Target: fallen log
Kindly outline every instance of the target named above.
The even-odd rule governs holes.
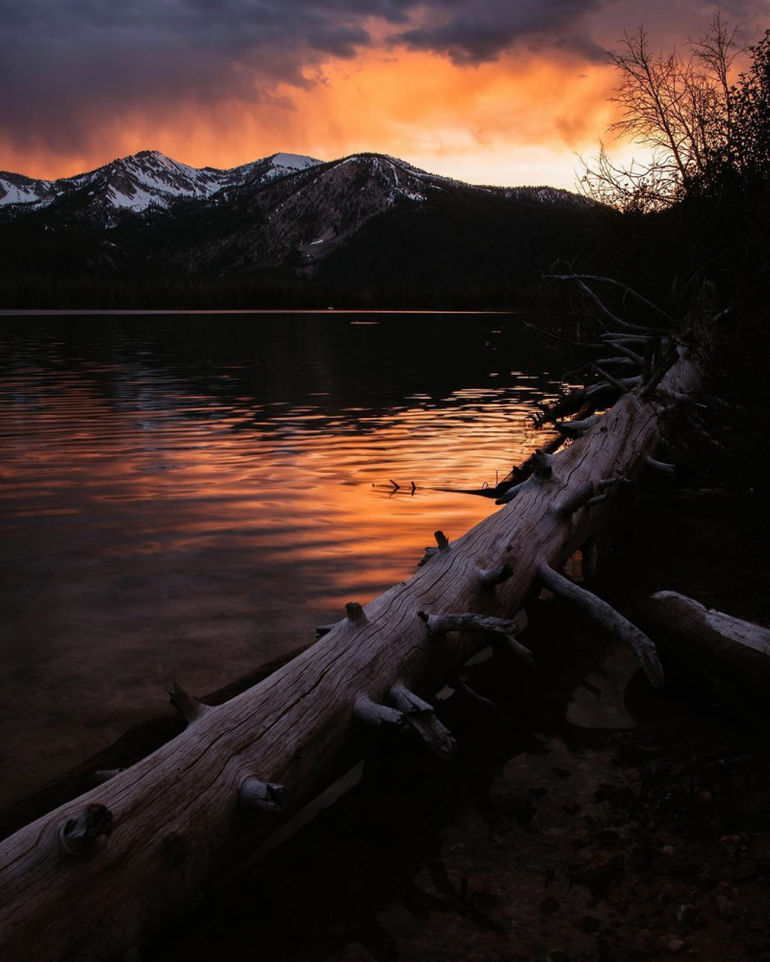
[[[350,602],[345,616],[314,645],[266,679],[220,706],[204,706],[178,688],[173,698],[189,722],[185,732],[144,759],[15,833],[0,845],[0,959],[42,962],[82,962],[111,958],[141,943],[163,918],[190,903],[212,879],[230,873],[289,818],[295,816],[344,769],[349,749],[361,732],[383,724],[401,727],[426,740],[436,754],[451,756],[455,743],[422,696],[435,691],[469,653],[468,636],[510,631],[509,621],[541,579],[554,584],[551,575],[599,529],[621,487],[617,479],[634,480],[657,445],[661,421],[676,403],[672,396],[692,392],[700,379],[698,369],[682,350],[653,397],[627,393],[587,432],[549,461],[550,470],[535,473],[511,502],[452,543],[446,537],[413,576],[363,607]],[[644,666],[655,685],[663,680],[653,646],[644,646]]]
[[[640,616],[648,629],[664,645],[678,646],[691,671],[694,664],[704,668],[719,679],[720,684],[733,683],[740,690],[748,689],[761,695],[764,705],[770,686],[770,630],[714,609],[708,609],[698,601],[674,591],[661,591],[652,595],[640,608]]]

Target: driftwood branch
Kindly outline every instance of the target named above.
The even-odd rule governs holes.
[[[603,393],[612,388],[619,393],[622,394],[638,386],[642,383],[642,379],[640,375],[626,378],[613,378],[604,382],[598,382],[589,386],[586,390],[586,397],[590,398]],[[602,372],[606,378],[606,372]]]
[[[606,381],[616,388],[621,395],[628,390],[629,383],[633,384],[637,383],[635,377],[626,379],[625,381],[617,378],[612,374],[603,369],[598,363],[594,362],[592,366],[596,373]]]
[[[599,281],[604,279],[590,275],[581,275],[570,274],[566,275],[546,275],[546,279],[574,283],[590,303],[592,303],[600,315],[612,323],[626,330],[648,334],[657,332],[655,328],[626,321],[620,318],[611,311],[588,285],[585,280]],[[636,295],[637,299],[645,300],[640,295]],[[631,288],[624,288],[627,292],[631,292]]]
[[[557,275],[555,279],[562,280],[569,280],[573,277],[583,282],[592,282],[620,289],[625,297],[629,297],[635,300],[651,313],[658,316],[668,329],[676,326],[675,319],[656,304],[652,302],[632,288],[612,278],[600,275],[582,274]]]
[[[652,595],[639,609],[639,615],[647,629],[660,639],[661,649],[666,653],[673,652],[680,655],[687,667],[689,678],[693,665],[706,669],[724,685],[730,685],[735,692],[749,692],[760,700],[756,703],[760,709],[767,710],[767,693],[770,688],[770,629],[705,606],[696,600],[674,591],[661,591]]]
[[[574,603],[580,607],[617,638],[632,648],[651,683],[659,689],[665,682],[663,670],[654,645],[645,634],[602,599],[577,585],[545,564],[541,564],[537,571],[539,579],[548,589]]]

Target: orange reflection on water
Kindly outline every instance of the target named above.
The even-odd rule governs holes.
[[[506,386],[458,390],[440,399],[417,395],[378,409],[331,404],[326,396],[292,404],[194,391],[174,375],[137,366],[125,382],[115,372],[19,370],[5,380],[1,394],[0,529],[5,549],[0,572],[0,692],[8,709],[0,725],[5,770],[19,772],[7,793],[28,785],[106,743],[133,722],[164,709],[166,684],[174,678],[198,695],[210,691],[280,653],[312,641],[315,626],[339,619],[346,601],[367,602],[391,584],[409,578],[438,527],[452,540],[496,509],[490,500],[435,490],[442,487],[477,488],[503,475],[540,441],[527,422],[544,383],[521,375]],[[389,478],[403,486],[393,494]]]

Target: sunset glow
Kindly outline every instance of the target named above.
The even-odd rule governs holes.
[[[0,27],[4,51],[0,72],[7,99],[0,125],[0,169],[49,178],[75,174],[142,149],[155,149],[192,166],[232,167],[282,150],[329,160],[363,150],[393,154],[425,169],[471,182],[504,185],[545,183],[574,189],[581,155],[594,154],[614,115],[608,99],[615,78],[605,56],[623,34],[645,23],[657,47],[680,45],[704,31],[717,6],[695,2],[573,0],[540,6],[528,0],[510,6],[487,0],[443,4],[362,0],[317,4],[296,0],[282,5],[235,0],[215,10],[192,0],[175,0],[147,20],[138,2],[121,5],[70,3],[65,13],[48,0],[35,8],[51,6],[50,21],[21,10]],[[767,24],[765,0],[735,0],[720,5],[744,43],[755,40]]]

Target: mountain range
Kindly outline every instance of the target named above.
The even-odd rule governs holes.
[[[353,305],[376,303],[420,306],[428,302],[506,298],[555,260],[590,255],[609,212],[577,194],[546,187],[503,188],[475,186],[426,172],[394,157],[363,152],[330,162],[282,152],[231,169],[193,168],[153,151],[144,151],[81,174],[56,180],[42,180],[0,171],[0,238],[5,252],[0,265],[0,294],[5,306],[45,306],[54,302],[123,301],[127,307],[139,301],[231,304],[251,299],[271,307],[287,301],[303,304],[331,298]]]

